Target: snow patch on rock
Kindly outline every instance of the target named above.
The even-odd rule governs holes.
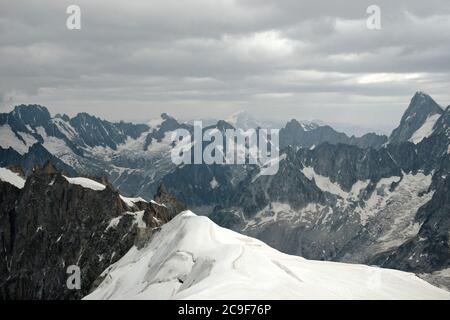
[[[134,207],[135,203],[142,202],[147,202],[146,200],[140,197],[133,198],[125,197],[121,195],[120,196],[121,200],[125,202],[127,206],[131,208]]]
[[[26,133],[20,132],[18,133],[22,138],[25,142],[25,143],[18,138],[8,124],[0,126],[0,147],[4,149],[12,148],[13,149],[20,154],[23,155],[27,153],[32,145],[38,141],[32,136]]]
[[[25,179],[24,179],[18,174],[8,169],[0,167],[0,180],[11,184],[20,189],[24,188],[25,183]]]
[[[91,189],[95,191],[103,191],[106,187],[106,186],[100,183],[90,179],[81,177],[71,178],[64,176],[64,177],[69,183],[82,186],[84,188]]]
[[[420,143],[423,139],[429,137],[433,132],[433,128],[440,116],[440,114],[435,114],[427,117],[427,118],[421,127],[413,133],[409,141],[415,144],[416,144]]]
[[[213,178],[210,182],[210,185],[212,189],[216,189],[219,185],[219,184],[215,178],[214,176]]]

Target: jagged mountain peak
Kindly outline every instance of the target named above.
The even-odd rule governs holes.
[[[310,121],[304,120],[291,119],[291,120],[287,122],[285,128],[287,129],[291,129],[304,131],[308,131],[316,129],[320,127],[324,127],[332,129],[331,128],[331,127],[325,124],[319,120]]]
[[[10,113],[2,114],[0,116],[0,125],[9,124],[13,128],[17,128],[25,132],[29,130],[23,126],[29,125],[32,126],[43,126],[52,118],[47,108],[36,104],[24,105],[26,104],[22,104],[15,107]]]
[[[78,113],[74,118],[70,119],[70,124],[76,131],[84,144],[90,147],[102,146],[111,148],[112,150],[116,150],[118,145],[124,143],[129,136],[135,139],[150,128],[144,124],[135,124],[123,122],[115,123],[110,122],[84,112],[82,113]]]
[[[324,142],[328,142],[334,144],[341,143],[355,145],[366,148],[368,147],[377,148],[381,147],[386,141],[388,137],[375,134],[371,134],[360,137],[348,137],[345,133],[339,132],[327,125],[319,125],[313,122],[302,122],[292,119],[287,123],[285,127],[280,130],[280,146],[283,148],[288,145],[299,146],[297,147],[308,148],[314,147]]]
[[[15,106],[13,112],[15,114],[24,114],[24,113],[28,114],[32,113],[37,114],[45,114],[49,116],[50,116],[50,114],[48,110],[45,106],[43,106],[36,104],[32,104],[24,105],[26,104],[22,104]]]
[[[149,127],[152,128],[152,132],[162,131],[169,130],[170,132],[171,128],[175,128],[179,126],[180,124],[176,118],[166,113],[162,113],[158,119],[155,119],[149,122]]]
[[[437,113],[441,114],[443,111],[441,107],[435,102],[431,96],[423,92],[419,91],[415,93],[415,94],[411,100],[410,104],[404,115],[404,117],[409,117],[407,116],[413,115],[411,113],[419,111],[426,112],[430,114],[434,114]]]
[[[165,207],[169,210],[170,214],[173,218],[176,214],[182,211],[186,210],[186,206],[182,203],[177,200],[173,195],[168,192],[164,184],[162,182],[159,186],[154,198],[157,203],[163,203]]]
[[[433,100],[431,96],[425,93],[417,91],[411,100],[409,105],[402,117],[399,126],[395,129],[393,131],[389,139],[389,143],[399,143],[409,141],[416,143],[420,142],[423,138],[428,136],[432,133],[432,129],[439,116],[445,111]]]
[[[68,122],[70,121],[70,117],[66,114],[58,114],[60,113],[56,114],[54,118],[61,119],[64,121]]]
[[[164,114],[161,114],[161,119],[163,120],[160,125],[159,128],[163,130],[167,130],[166,129],[172,130],[179,126],[180,124],[176,118],[171,116],[166,113],[162,113]]]
[[[230,129],[234,129],[234,126],[232,125],[228,122],[223,120],[219,120],[217,123],[203,128],[204,131],[211,129],[216,129],[222,132],[225,132],[225,130]],[[245,128],[240,128],[243,129]]]
[[[164,120],[168,120],[173,119],[171,120],[176,120],[175,117],[172,116],[167,114],[168,113],[163,113],[159,116]]]
[[[79,112],[81,113],[77,113],[77,115],[71,119],[70,120],[71,122],[76,121],[85,121],[92,122],[103,121],[107,121],[105,120],[100,119],[102,118],[97,117],[86,112]]]
[[[150,123],[150,126],[152,129],[147,135],[144,145],[143,150],[147,150],[150,145],[156,140],[157,142],[161,142],[165,136],[167,132],[173,131],[181,127],[184,127],[184,125],[179,123],[174,117],[170,116],[166,113],[162,113],[160,119],[153,123]]]
[[[286,128],[292,128],[303,129],[303,128],[298,120],[294,119],[292,119],[286,124]]]

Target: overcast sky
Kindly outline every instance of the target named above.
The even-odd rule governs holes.
[[[165,111],[182,119],[223,118],[239,110],[246,110],[258,117],[269,119],[319,119],[329,122],[353,123],[369,127],[394,127],[415,91],[426,91],[442,106],[450,105],[450,4],[449,0],[365,1],[234,0],[60,1],[0,1],[0,111],[4,112],[21,103],[37,103],[47,106],[52,113],[66,113],[72,115],[84,111],[112,120],[147,121]],[[66,7],[75,3],[81,7],[81,30],[67,30],[66,25]],[[381,8],[381,30],[368,30],[366,8],[374,3]]]

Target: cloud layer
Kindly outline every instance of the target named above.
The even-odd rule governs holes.
[[[165,111],[182,118],[223,117],[243,108],[259,117],[277,119],[291,118],[308,119],[319,118],[325,121],[355,123],[365,126],[395,126],[414,91],[420,90],[428,92],[443,106],[450,104],[450,4],[447,0],[411,1],[376,1],[381,10],[382,30],[373,31],[366,28],[367,8],[374,1],[336,1],[200,0],[178,1],[166,0],[136,1],[76,1],[81,9],[82,30],[67,30],[66,25],[66,8],[73,2],[65,1],[18,1],[0,3],[0,101],[4,111],[16,104],[33,102],[47,105],[53,112],[76,113],[83,110],[111,119],[145,121]]]

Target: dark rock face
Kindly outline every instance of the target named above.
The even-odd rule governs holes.
[[[448,106],[442,115],[435,124],[434,126],[434,130],[433,134],[436,135],[444,135],[449,138],[450,138],[450,106]]]
[[[389,138],[389,143],[399,143],[403,142],[408,141],[411,137],[424,123],[428,117],[437,114],[439,115],[443,113],[442,109],[430,96],[426,94],[421,92],[417,92],[412,99],[407,109],[402,118],[399,126],[394,130]]]
[[[345,191],[349,191],[351,187],[356,181],[370,179],[376,181],[383,177],[387,177],[400,174],[400,170],[386,149],[374,150],[376,149],[362,149],[358,147],[343,144],[333,145],[325,143],[312,150],[303,149],[298,152],[302,163],[306,166],[314,167],[314,170],[321,175],[329,177],[332,182],[337,182]]]
[[[228,198],[233,187],[232,179],[233,175],[233,169],[239,169],[226,165],[186,165],[180,168],[176,168],[173,172],[169,173],[163,177],[163,182],[171,194],[192,207],[214,205],[221,203]]]
[[[49,162],[53,163],[56,168],[60,171],[64,172],[67,176],[76,176],[76,170],[51,154],[40,144],[37,143],[30,147],[28,152],[26,154],[22,155],[17,152],[11,148],[6,149],[0,148],[0,167],[7,167],[13,165],[17,165],[21,167],[26,175],[30,173],[34,167],[38,167],[42,166],[46,163]]]
[[[13,111],[9,113],[0,114],[0,125],[8,125],[18,139],[24,143],[26,142],[20,133],[24,133],[34,138],[37,142],[42,143],[44,142],[42,132],[38,133],[38,129],[43,130],[47,136],[54,137],[61,139],[72,149],[75,154],[83,155],[82,150],[62,132],[60,128],[53,122],[49,112],[45,107],[38,105],[20,105],[15,107]]]
[[[136,139],[140,136],[145,132],[149,130],[148,126],[144,124],[137,124],[129,123],[122,121],[118,122],[113,125],[118,129],[120,133],[126,137],[130,137],[134,139]]]
[[[20,192],[20,190],[14,186],[8,183],[0,181],[0,201],[1,205],[0,214],[0,257],[6,257],[8,253],[14,249],[15,227],[14,218],[15,220],[15,209]],[[8,274],[9,266],[7,259],[0,259],[0,273],[1,277]]]
[[[166,215],[170,218],[172,218],[180,212],[184,211],[187,209],[186,205],[179,201],[167,191],[164,185],[165,184],[161,184],[158,189],[156,194],[154,198],[157,203],[164,204],[164,209],[162,209],[163,211],[169,213]]]
[[[162,177],[162,182],[170,193],[191,207],[201,210],[197,207],[213,207],[219,204],[223,204],[225,200],[229,198],[232,190],[238,182],[242,180],[251,166],[241,165],[229,165],[213,164],[209,165],[203,164],[182,164],[184,165],[174,167]],[[222,120],[213,125],[207,126],[202,128],[203,135],[208,130],[216,129],[220,131],[224,138],[226,130],[235,128],[225,121]],[[189,125],[179,125],[178,128],[182,128],[187,130],[193,134],[193,126]],[[203,150],[211,142],[203,141]],[[191,156],[191,162],[194,163],[194,153],[192,149]],[[227,143],[225,137],[222,142],[225,150]],[[170,127],[172,131],[178,127]],[[168,126],[162,125],[161,128]],[[201,213],[197,210],[196,212]]]
[[[28,178],[24,188],[20,190],[4,182],[0,182],[0,195],[2,205],[0,211],[0,230],[1,248],[0,299],[79,299],[87,294],[102,271],[124,255],[134,244],[170,219],[183,206],[167,195],[159,197],[163,200],[168,201],[167,205],[139,202],[130,207],[123,201],[117,191],[107,184],[103,191],[96,191],[70,183],[50,164],[42,169],[37,170]],[[66,272],[69,265],[78,265],[81,270],[81,290],[69,290],[66,285],[66,281],[69,276]]]
[[[348,140],[348,144],[357,146],[361,148],[373,148],[377,149],[383,146],[387,141],[387,137],[383,135],[379,135],[374,133],[367,133],[360,137],[351,136],[349,142]]]
[[[416,272],[427,273],[444,269],[450,267],[450,161],[449,155],[443,159],[441,168],[433,177],[433,187],[435,190],[432,199],[417,211],[416,220],[421,223],[421,227],[417,235],[397,248],[373,257],[371,262],[384,267]]]
[[[42,166],[46,161],[50,161],[68,174],[77,172],[88,173],[100,173],[98,167],[104,167],[104,163],[98,159],[93,159],[84,149],[91,147],[108,147],[115,151],[118,144],[124,143],[128,138],[135,139],[150,129],[147,125],[122,122],[114,123],[91,116],[86,113],[81,113],[71,119],[66,115],[58,115],[53,118],[45,107],[37,105],[21,105],[14,108],[13,112],[0,114],[0,126],[8,126],[18,141],[29,147],[28,152],[22,155],[13,150],[0,148],[0,165],[20,164],[27,173],[35,165]],[[50,138],[55,138],[61,141],[73,154],[74,158],[79,158],[85,161],[85,165],[76,166],[72,162],[64,163],[42,145]],[[24,139],[23,135],[27,135],[36,141],[31,142]]]
[[[78,143],[91,147],[100,146],[105,147],[109,147],[114,150],[116,150],[118,144],[124,143],[128,136],[136,138],[149,129],[149,127],[145,125],[135,125],[123,122],[116,124],[103,120],[85,113],[80,113],[75,117],[70,120],[70,124],[76,131],[80,140]]]
[[[240,186],[245,186],[245,190],[238,192],[231,198],[230,203],[237,203],[241,204],[244,214],[249,217],[266,206],[271,202],[289,203],[295,208],[301,208],[310,202],[324,204],[326,199],[314,183],[307,179],[300,170],[303,166],[293,149],[289,148],[285,151],[286,159],[280,163],[280,166],[277,174],[272,176],[255,176],[255,174],[249,175],[246,180],[242,181]],[[294,189],[301,192],[289,192]]]
[[[32,127],[47,127],[49,123],[51,118],[50,114],[46,108],[42,106],[38,105],[20,105],[16,106],[12,112],[8,114],[0,114],[0,125],[8,124],[12,128],[14,132],[22,132],[31,133],[27,125],[29,125]]]
[[[364,148],[379,148],[387,141],[387,137],[385,136],[372,133],[367,134],[361,137],[354,137],[356,136],[348,137],[345,133],[338,132],[329,126],[306,126],[295,120],[292,120],[287,123],[285,127],[280,130],[280,148],[284,148],[288,146],[307,148],[320,145],[322,143],[326,142],[332,144],[344,144],[355,145]]]

